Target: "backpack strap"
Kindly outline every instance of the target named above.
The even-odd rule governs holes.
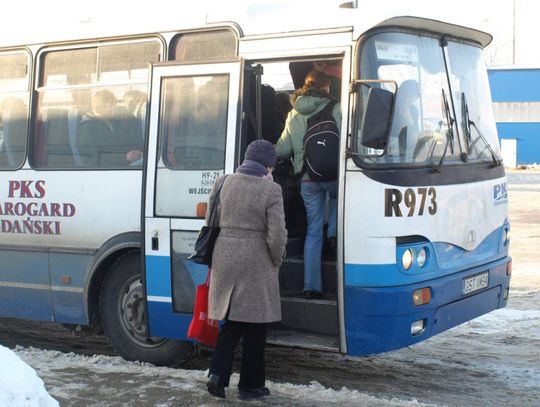
[[[309,117],[307,121],[307,129],[305,130],[309,129],[313,124],[314,126],[313,121],[314,121],[318,122],[320,117],[324,117],[326,115],[333,118],[332,114],[334,106],[337,104],[337,100],[331,99],[326,105],[325,107],[318,112]]]
[[[337,104],[337,101],[333,99],[331,99],[327,104],[321,111],[321,112],[325,111],[324,112],[333,117],[332,114],[334,106]]]

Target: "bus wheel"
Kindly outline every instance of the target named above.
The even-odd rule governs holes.
[[[100,303],[100,313],[103,329],[109,340],[117,352],[127,360],[136,360],[157,365],[178,366],[187,361],[193,354],[193,343],[149,336],[147,325],[147,320],[140,263],[140,252],[132,251],[122,256],[113,264],[105,277],[101,288]]]

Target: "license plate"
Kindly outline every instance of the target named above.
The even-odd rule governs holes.
[[[465,295],[479,290],[484,288],[488,286],[489,280],[489,272],[483,272],[485,273],[478,274],[474,276],[463,279],[463,285],[462,294]]]

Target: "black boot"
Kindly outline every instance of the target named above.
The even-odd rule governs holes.
[[[225,391],[224,386],[221,381],[219,376],[215,374],[210,374],[207,383],[207,387],[208,391],[212,396],[220,398],[225,398]]]
[[[270,395],[270,390],[266,387],[261,387],[263,386],[255,388],[249,389],[247,389],[239,388],[239,398],[243,400],[258,398]]]

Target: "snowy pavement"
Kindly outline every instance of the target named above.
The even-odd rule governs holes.
[[[207,354],[202,354],[183,369],[165,368],[125,361],[116,357],[101,337],[75,337],[55,325],[0,319],[0,343],[7,346],[22,345],[15,348],[15,353],[38,373],[50,395],[60,402],[60,406],[203,406],[236,405],[303,406],[463,406],[472,407],[497,406],[540,407],[540,249],[540,172],[509,172],[511,251],[514,267],[508,306],[479,318],[411,347],[370,357],[357,358],[328,353],[272,347],[268,349],[267,362],[268,386],[273,394],[263,401],[244,402],[238,399],[235,385],[239,376],[233,375],[226,401],[213,399],[205,392]],[[76,353],[65,351],[72,348]]]

